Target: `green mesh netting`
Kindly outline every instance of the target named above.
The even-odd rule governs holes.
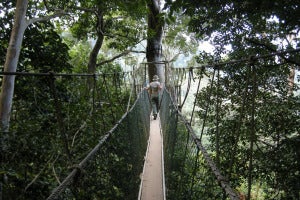
[[[144,155],[146,151],[147,141],[149,135],[150,113],[150,107],[147,93],[144,90],[140,95],[133,107],[99,143],[85,159],[79,165],[80,169],[75,169],[69,176],[51,195],[48,199],[137,199],[139,190],[140,179],[139,176],[142,171],[144,159]]]
[[[193,134],[187,123],[179,113],[171,98],[170,94],[166,91],[164,91],[161,108],[160,115],[164,140],[165,175],[167,192],[166,193],[167,199],[213,199],[211,200],[227,198],[238,199],[237,195],[231,190],[229,185],[221,185],[220,177],[216,177],[216,173],[213,173],[212,168],[207,161],[210,161],[207,153]],[[229,187],[228,194],[226,194],[224,188]],[[217,170],[215,167],[213,170]]]
[[[122,199],[127,198],[132,199],[139,187],[139,174],[142,170],[143,158],[146,148],[146,138],[148,137],[150,108],[148,97],[145,93],[140,94],[139,100],[135,104],[135,106],[126,116],[122,116],[133,103],[139,89],[133,90],[131,74],[127,73],[107,74],[79,76],[69,75],[64,76],[46,74],[37,76],[30,74],[23,74],[16,77],[15,90],[9,133],[1,133],[1,173],[2,197],[7,200],[14,199],[46,199],[56,186],[67,177],[73,169],[77,169],[74,184],[69,185],[60,198],[68,199],[83,199],[101,196],[107,199]],[[102,137],[103,143],[99,149],[100,153],[94,153],[94,159],[83,167],[78,165],[99,142]],[[119,122],[117,126],[106,140],[108,131]],[[90,192],[96,188],[95,193]],[[122,121],[117,121],[122,117]]]

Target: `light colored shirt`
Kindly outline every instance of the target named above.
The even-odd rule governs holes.
[[[159,91],[161,88],[160,82],[156,81],[154,81],[150,83],[149,89],[151,97],[158,97],[159,93]]]

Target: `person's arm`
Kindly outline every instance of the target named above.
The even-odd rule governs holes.
[[[163,87],[161,83],[160,82],[158,86],[158,87],[160,91]]]
[[[148,86],[143,88],[146,90],[147,90],[149,95],[151,96],[151,86],[149,84]]]

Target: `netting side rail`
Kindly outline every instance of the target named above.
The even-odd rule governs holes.
[[[227,197],[233,200],[238,200],[239,196],[221,173],[212,159],[197,137],[193,129],[183,115],[179,112],[177,107],[174,103],[169,92],[164,89],[160,114],[161,121],[164,140],[165,164],[167,192],[167,199],[177,198],[178,199],[183,199],[190,198],[188,199],[208,198],[223,199]]]
[[[47,199],[49,200],[60,199],[97,199],[101,198],[120,199],[135,199],[138,195],[139,175],[141,172],[143,164],[143,158],[147,145],[147,139],[149,135],[150,113],[150,105],[147,92],[142,91],[130,110],[124,114],[111,130],[100,139],[99,142],[88,154],[54,190]]]

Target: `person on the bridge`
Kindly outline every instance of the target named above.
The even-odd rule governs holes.
[[[159,80],[159,77],[156,75],[153,76],[153,80],[154,81],[150,82],[149,87],[147,87],[147,89],[149,92],[152,106],[153,116],[154,120],[156,120],[158,111],[159,111],[159,92],[162,88],[161,83],[157,80]]]

